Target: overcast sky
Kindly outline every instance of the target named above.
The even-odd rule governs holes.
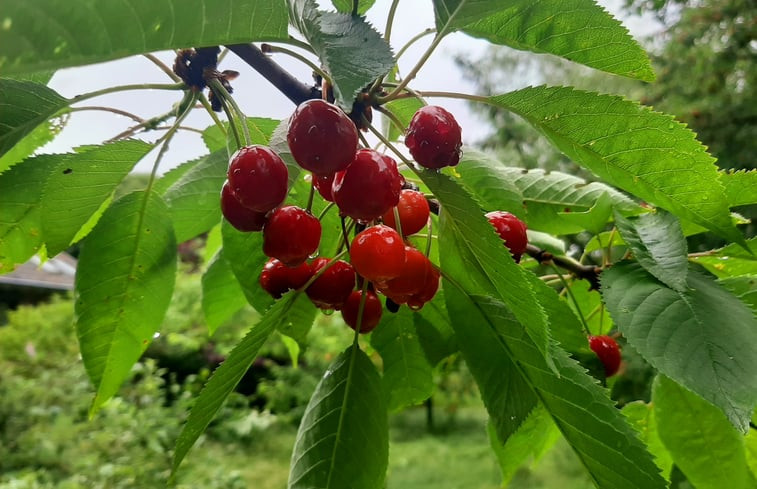
[[[48,85],[64,96],[68,97],[110,86],[133,83],[170,83],[170,79],[149,61],[140,55],[102,64],[59,70]],[[454,54],[477,59],[488,44],[456,32],[446,37],[411,86],[417,89],[473,92],[474,88],[471,83],[463,79],[453,60]],[[219,68],[239,71],[242,75],[233,82],[235,98],[247,115],[282,119],[288,117],[294,109],[293,104],[252,69],[230,52]],[[86,144],[99,144],[134,124],[131,119],[109,113],[88,111],[74,113],[62,135],[41,150],[46,153],[69,151],[73,147]],[[157,91],[135,91],[109,95],[86,101],[85,106],[113,106],[146,118],[165,113],[181,96],[181,92]],[[392,41],[395,51],[414,35],[428,27],[433,27],[433,13],[428,2],[406,2],[400,4],[393,29]],[[182,162],[206,154],[207,150],[196,133],[180,131],[175,137],[160,169],[161,173]],[[439,103],[455,114],[463,129],[464,142],[469,143],[480,140],[490,131],[485,122],[472,114],[464,101],[435,99],[434,103]],[[657,28],[651,20],[632,17],[622,19],[635,38],[639,39]],[[301,63],[278,53],[274,59],[300,79],[307,82],[312,79],[309,69]],[[401,72],[406,74],[431,41],[430,35],[405,53],[400,61]],[[368,19],[379,30],[383,32],[390,0],[378,0],[369,13]],[[201,129],[213,124],[205,111],[195,110],[184,124]],[[606,0],[598,2],[619,18],[619,0]],[[155,153],[138,164],[137,171],[150,172]],[[156,53],[168,66],[172,64],[174,55],[170,52]],[[154,140],[160,133],[152,132],[142,136],[147,140]],[[533,81],[525,79],[519,81],[520,86],[528,86]]]

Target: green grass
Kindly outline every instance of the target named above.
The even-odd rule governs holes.
[[[386,489],[495,489],[501,487],[501,476],[485,431],[486,414],[482,407],[465,408],[453,415],[435,410],[436,426],[432,433],[426,429],[425,409],[418,407],[392,416],[390,424],[391,445]],[[295,427],[274,427],[253,436],[245,443],[223,443],[207,440],[193,451],[181,470],[179,488],[191,488],[198,471],[214,470],[214,467],[234,467],[238,475],[239,487],[253,487],[257,489],[281,489],[286,487],[290,455],[296,433]],[[535,463],[524,465],[515,475],[508,489],[589,489],[593,487],[575,455],[564,441],[560,440],[542,459]]]

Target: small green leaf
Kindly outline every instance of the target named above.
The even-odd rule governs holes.
[[[753,275],[757,274],[757,237],[747,241],[748,251],[735,244],[731,244],[712,253],[704,256],[699,256],[690,258],[695,262],[701,265],[718,277],[723,278],[734,276],[749,275]]]
[[[67,248],[72,242],[78,231],[89,221],[92,226],[104,210],[103,206],[112,196],[117,186],[139,161],[154,147],[150,144],[136,140],[126,140],[103,145],[78,148],[76,153],[67,154],[50,174],[43,191],[42,212],[45,218],[42,222],[44,239],[48,252],[52,257]]]
[[[210,335],[213,335],[217,328],[227,321],[247,304],[243,291],[227,262],[223,257],[222,252],[218,252],[210,263],[202,278],[202,308]]]
[[[510,482],[517,471],[531,458],[535,462],[555,444],[560,437],[560,432],[542,405],[537,406],[514,434],[504,442],[500,441],[491,422],[487,426],[490,443],[496,456],[502,475],[502,487],[506,487]]]
[[[561,212],[557,215],[563,220],[571,223],[593,234],[597,234],[605,228],[612,214],[612,201],[610,196],[606,193],[602,193],[592,207],[585,211],[579,212]]]
[[[165,204],[156,194],[139,191],[127,195],[117,201],[107,210],[98,224],[83,244],[78,264],[75,285],[76,330],[85,367],[89,376],[97,391],[91,410],[92,415],[116,393],[122,382],[127,378],[132,367],[147,347],[161,324],[171,298],[177,265],[175,240]]]
[[[247,122],[252,144],[260,144],[265,145],[269,144],[272,133],[282,121],[266,118],[248,117]],[[210,126],[203,131],[202,138],[211,153],[218,151],[227,149],[227,139],[232,136],[229,133],[229,126],[228,122],[223,122],[227,132],[226,136],[216,124]]]
[[[273,302],[273,298],[261,288],[258,281],[260,273],[268,258],[262,251],[262,233],[258,232],[246,233],[237,230],[224,220],[222,225],[223,245],[223,253],[241,287],[248,302],[260,313],[264,312]]]
[[[386,74],[394,65],[394,58],[390,47],[379,33],[363,18],[340,13],[318,11],[314,0],[287,0],[290,12],[290,20],[310,43],[324,68],[332,77],[334,94],[337,104],[347,112],[351,111],[356,95],[375,79]]]
[[[461,182],[470,193],[476,196],[484,208],[489,211],[500,210],[507,211],[517,216],[522,220],[526,221],[527,208],[524,204],[524,196],[519,188],[512,182],[512,178],[503,169],[503,164],[490,155],[465,146],[460,163],[454,169],[455,173],[461,176]]]
[[[0,71],[7,73],[25,72],[95,63],[152,51],[249,42],[255,40],[287,39],[287,12],[282,2],[275,0],[250,0],[234,2],[201,3],[189,6],[178,0],[169,0],[162,2],[139,2],[125,3],[118,0],[102,0],[71,3],[57,0],[33,0],[4,4],[3,18],[10,20],[7,29],[0,30]]]
[[[408,309],[403,307],[395,314],[384,313],[381,322],[371,336],[371,346],[377,350],[381,356],[383,365],[383,386],[389,409],[393,411],[420,403],[430,397],[433,391],[432,367],[427,360],[420,343],[414,322],[415,314]]]
[[[551,369],[521,325],[502,303],[490,297],[471,295],[449,282],[445,282],[445,291],[450,312],[456,309],[463,312],[471,323],[482,321],[496,332],[498,343],[507,350],[509,355],[589,472],[598,487],[611,489],[663,489],[666,485],[651,457],[625,419],[608,396],[606,391],[597,385],[596,380],[588,376],[582,367],[557,346],[551,345],[551,357],[555,364],[556,373]]]
[[[252,364],[260,348],[275,330],[277,325],[288,313],[293,306],[300,302],[309,302],[304,294],[291,293],[284,296],[271,307],[260,320],[234,348],[223,363],[216,369],[200,393],[178,438],[175,447],[172,468],[172,478],[174,477],[179,466],[184,458],[197,440],[221,408],[226,399],[231,393]]]
[[[163,196],[169,208],[170,215],[174,226],[177,242],[183,242],[207,231],[220,221],[221,217],[220,200],[221,189],[226,177],[228,166],[228,159],[225,150],[219,150],[203,158],[166,190]]]
[[[58,164],[66,156],[62,155],[40,155],[26,160],[14,166],[0,175],[0,233],[0,275],[13,270],[16,264],[24,263],[38,251],[43,242],[42,229],[42,214],[41,210],[42,192],[31,190],[44,188],[45,183]]]
[[[314,488],[331,489],[375,489],[383,487],[388,460],[388,419],[386,405],[381,388],[381,378],[368,357],[355,345],[338,356],[324,374],[308,404],[301,422],[291,460],[288,489],[310,489]]]
[[[654,382],[652,397],[659,435],[663,443],[672,456],[674,462],[696,489],[741,489],[754,488],[757,483],[751,474],[747,464],[743,437],[734,429],[722,413],[708,403],[666,377],[661,375]]]
[[[744,433],[749,429],[749,422],[757,400],[757,339],[753,333],[757,328],[757,320],[751,310],[720,286],[709,276],[693,268],[688,271],[687,288],[683,293],[666,287],[635,262],[620,262],[602,273],[602,295],[615,323],[629,342],[652,366],[722,410],[733,425]]]
[[[19,141],[8,151],[0,157],[0,173],[29,157],[39,148],[53,140],[65,126],[69,119],[68,114],[50,119],[40,124]]]
[[[534,87],[488,98],[491,104],[510,110],[520,115],[548,137],[559,149],[609,183],[668,210],[681,218],[689,219],[730,240],[743,244],[744,238],[731,221],[724,190],[719,180],[717,167],[703,145],[695,139],[694,133],[668,115],[662,114],[620,97],[576,90],[568,87]]]
[[[497,0],[433,0],[434,8],[436,29],[438,33],[445,34],[461,28],[494,14],[502,9],[502,2]]]
[[[757,170],[741,170],[734,172],[720,172],[720,181],[723,185],[725,189],[726,197],[730,207],[734,207],[746,205],[757,204]]]
[[[414,322],[419,341],[429,364],[436,366],[445,358],[459,351],[459,347],[446,310],[443,294],[443,289],[440,289],[431,301],[425,304],[423,308],[414,315]]]
[[[672,214],[662,211],[648,213],[635,217],[626,218],[616,212],[615,218],[618,229],[624,241],[631,249],[635,258],[645,269],[659,280],[671,288],[679,292],[685,292],[688,267],[687,252],[687,245],[678,219]]]
[[[332,0],[332,3],[339,12],[344,13],[352,13],[353,5],[355,0]],[[372,7],[376,0],[358,0],[358,7],[357,11],[358,15],[363,15]]]
[[[445,232],[456,235],[457,256],[469,256],[473,260],[463,266],[463,268],[472,266],[479,270],[525,327],[543,355],[548,356],[549,333],[545,314],[538,302],[533,290],[524,274],[528,273],[514,262],[509,252],[484,216],[479,205],[463,188],[459,183],[440,173],[425,171],[420,174],[423,181],[440,201],[442,205],[443,225]],[[466,274],[462,273],[459,278],[463,280]]]
[[[190,161],[186,161],[171,169],[155,180],[152,188],[155,192],[162,196],[166,191],[170,187],[175,183],[186,173],[199,163],[205,159],[205,157],[201,157]]]
[[[622,411],[628,420],[637,430],[641,439],[655,458],[656,463],[662,470],[663,476],[669,480],[673,462],[670,454],[661,441],[658,431],[658,423],[655,414],[656,403],[646,403],[642,401],[634,401],[623,406]],[[679,427],[680,421],[677,419],[674,424]],[[732,430],[730,426],[727,429]]]
[[[0,79],[0,107],[2,107],[3,118],[0,124],[0,156],[2,156],[43,123],[68,105],[69,101],[53,90],[44,85],[28,81],[21,81],[10,79]],[[0,68],[3,63],[3,46],[7,47],[10,45],[2,40],[4,30],[0,29]],[[22,4],[13,3],[5,6],[9,8]],[[14,45],[13,52],[18,53],[22,52]],[[8,18],[10,12],[4,12],[3,16]],[[4,171],[8,167],[0,167],[0,172]]]
[[[493,43],[506,45],[516,49],[556,55],[587,66],[614,74],[652,82],[655,77],[650,61],[643,49],[630,35],[627,29],[601,6],[592,0],[513,0],[506,3],[492,1],[487,3],[499,5],[496,13],[473,23],[465,24],[463,29],[467,34],[485,39]],[[468,4],[479,4],[484,2],[467,1]]]
[[[742,276],[724,278],[717,281],[737,297],[757,314],[757,275],[744,275]]]
[[[466,160],[455,168],[463,175],[465,182],[476,196],[487,202],[490,195],[501,200],[496,194],[497,186],[506,181],[508,186],[515,187],[522,196],[522,204],[528,212],[523,216],[529,228],[543,231],[555,235],[575,234],[585,230],[584,223],[571,221],[565,218],[568,213],[590,212],[605,193],[611,200],[613,207],[629,214],[639,213],[640,207],[625,195],[609,186],[599,182],[587,182],[580,178],[565,173],[554,171],[549,172],[539,169],[528,170],[521,168],[505,166],[490,159],[483,159],[478,161],[489,163],[487,172],[477,176],[478,170],[472,174],[468,171]],[[520,216],[517,206],[512,209],[504,209]],[[491,181],[496,181],[497,185],[492,185]],[[505,195],[511,193],[506,190]],[[494,205],[496,200],[491,199]]]
[[[405,98],[392,100],[384,104],[384,108],[390,111],[403,125],[402,129],[398,128],[395,124],[386,119],[386,136],[391,141],[399,141],[403,134],[404,129],[406,129],[415,113],[424,105],[418,98]]]

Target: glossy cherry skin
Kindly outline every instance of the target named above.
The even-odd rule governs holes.
[[[405,143],[416,162],[423,167],[435,169],[458,164],[462,155],[461,150],[462,143],[461,136],[461,128],[451,113],[439,106],[425,106],[418,110],[411,119],[405,139]]]
[[[416,233],[425,227],[427,224],[430,213],[428,202],[422,193],[414,190],[405,189],[401,191],[398,203],[396,207],[399,215],[402,234],[408,236]],[[397,227],[393,207],[383,215],[382,219],[385,224],[397,230]]]
[[[606,377],[610,377],[616,374],[619,369],[621,361],[621,355],[619,347],[617,343],[611,336],[603,335],[598,336],[589,336],[589,345],[601,361],[604,367]]]
[[[410,298],[421,291],[426,282],[429,271],[429,260],[423,253],[411,246],[405,245],[405,252],[406,259],[400,275],[381,284],[377,285],[378,290],[398,304],[406,304]]]
[[[267,212],[275,208],[283,202],[288,192],[288,171],[284,162],[273,150],[265,146],[254,145],[242,148],[233,155],[228,170],[228,181],[233,192],[242,205],[258,212]]]
[[[402,184],[402,180],[394,160],[371,149],[362,149],[355,153],[355,157],[346,170],[336,173],[332,187],[333,197],[342,214],[357,220],[366,222],[380,217],[398,203]]]
[[[414,310],[420,310],[424,304],[432,300],[439,288],[440,278],[440,273],[429,261],[429,269],[426,277],[426,281],[420,291],[408,299],[407,306]]]
[[[224,218],[236,229],[244,232],[261,231],[265,225],[267,213],[254,211],[242,205],[236,197],[230,187],[227,180],[223,185],[221,193],[221,208]]]
[[[350,260],[357,273],[369,281],[380,283],[392,279],[401,275],[405,264],[405,245],[399,234],[393,229],[384,225],[377,225],[368,228],[356,235],[350,246]]]
[[[333,172],[332,174],[322,175],[313,175],[313,183],[316,189],[319,193],[325,200],[330,202],[334,202],[332,187],[335,175]]]
[[[296,206],[284,206],[271,213],[263,230],[263,250],[266,256],[277,258],[286,265],[291,267],[299,265],[316,252],[320,243],[321,233],[321,226],[319,220],[309,212]]]
[[[287,141],[293,157],[301,167],[318,175],[328,174],[343,170],[351,163],[358,147],[358,134],[356,126],[340,108],[321,99],[313,99],[304,102],[297,107],[290,120],[287,135]]]
[[[382,313],[382,305],[380,300],[374,292],[367,290],[366,295],[362,318],[360,326],[360,333],[367,333],[373,330],[377,326],[380,321]],[[357,326],[360,300],[362,295],[361,291],[355,290],[349,296],[345,302],[341,310],[344,321],[354,330]]]
[[[277,299],[289,290],[295,290],[300,288],[309,280],[313,273],[311,265],[306,262],[296,267],[288,267],[275,258],[270,258],[264,267],[259,278],[260,286],[273,297]]]
[[[525,253],[528,242],[526,226],[523,222],[511,213],[504,211],[493,211],[486,214],[486,216],[508,248],[517,263],[524,252]]]
[[[342,260],[337,260],[305,290],[311,301],[318,307],[325,310],[339,310],[355,287],[356,277],[354,268],[348,263]],[[316,258],[311,265],[314,274],[317,273],[331,261],[327,258]]]

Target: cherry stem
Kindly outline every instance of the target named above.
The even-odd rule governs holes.
[[[425,256],[428,258],[430,254],[433,234],[432,235],[433,227],[433,220],[429,217],[427,224],[427,238],[425,250]]]
[[[411,70],[401,81],[395,89],[385,97],[381,97],[379,101],[380,104],[394,99],[399,95],[411,80],[415,78],[415,77],[441,41],[444,37],[444,34],[437,32],[432,42]]]
[[[151,129],[156,129],[159,124],[176,115],[175,110],[170,110],[164,114],[146,120],[142,119],[137,125],[132,126],[108,140],[107,142],[116,141],[133,135],[142,129],[146,130]],[[82,110],[87,110],[86,106],[79,108],[71,108],[71,111]],[[120,113],[115,110],[108,110],[111,112]]]
[[[437,31],[433,28],[428,28],[423,31],[419,33],[406,42],[400,49],[395,56],[395,60],[399,59],[407,50],[413,44],[427,35],[435,33]]]
[[[223,98],[219,98],[220,104],[226,115],[237,146],[237,150],[243,146],[242,141],[240,135],[236,126],[235,120],[228,106],[227,102]]]
[[[388,13],[385,29],[384,37],[387,43],[390,44],[391,35],[393,27],[394,20],[396,12],[399,2],[399,0],[393,0]]]
[[[252,144],[249,129],[247,122],[247,118],[235,100],[219,80],[214,78],[210,80],[209,85],[219,99],[228,102],[236,113],[242,127],[245,138],[245,142],[248,146]],[[233,124],[232,119],[229,124]]]
[[[168,66],[155,56],[153,54],[148,53],[142,55],[154,64],[173,80],[175,82],[181,82],[181,80]]]
[[[434,97],[460,99],[491,105],[498,107],[487,97],[480,96],[456,92],[432,91],[410,91],[400,83],[392,93],[396,92],[398,87],[402,87],[406,92],[395,95],[391,94],[378,99],[378,103],[383,103],[390,100],[414,97],[419,98]]]
[[[346,249],[346,252],[349,252],[350,248],[350,242],[348,234],[348,231],[346,226],[345,221],[346,218],[342,216],[341,219],[341,223],[342,235],[343,243]]]
[[[557,274],[559,278],[563,285],[564,289],[570,298],[574,305],[577,313],[579,317],[583,328],[587,335],[591,337],[591,333],[588,327],[588,325],[577,300],[574,295],[568,283],[560,272],[560,271],[554,263],[550,263],[550,264]]]
[[[393,209],[393,213],[395,221],[396,229],[396,230],[400,236],[404,237],[402,230],[400,218],[398,206],[394,206]]]
[[[115,86],[102,89],[78,95],[68,100],[68,104],[71,105],[82,101],[100,96],[123,91],[156,89],[169,90],[186,90],[187,86],[183,83],[165,84],[160,84],[155,83],[151,84],[134,84]]]
[[[312,276],[308,280],[303,286],[296,290],[298,293],[303,292],[314,282],[321,276],[325,273],[325,271],[333,265],[337,261],[343,257],[348,252],[342,251],[333,257],[325,266],[320,269]]]
[[[162,144],[152,168],[145,192],[149,194],[156,176],[160,164],[169,147],[169,143],[179,128],[182,122],[189,114],[193,108],[194,103],[189,103],[186,107],[183,113],[179,114],[171,127],[161,138],[156,141],[155,145]],[[193,98],[196,98],[196,94],[193,94]],[[145,198],[145,206],[147,200]]]
[[[228,132],[225,126],[222,122],[218,117],[216,113],[212,108],[207,98],[204,94],[199,94],[199,100],[201,104],[206,110],[210,116],[213,120],[217,127],[219,127],[223,135],[227,136]]]
[[[329,202],[319,214],[318,219],[320,221],[322,220],[331,208],[333,208],[335,204],[333,202]]]
[[[72,107],[69,112],[90,111],[99,111],[110,112],[119,115],[127,117],[138,123],[143,124],[146,120],[140,117],[135,114],[122,110],[116,108],[104,106],[85,106],[81,107]]]
[[[390,121],[390,122],[394,124],[400,132],[404,134],[405,128],[403,124],[396,115],[385,107],[380,105],[375,107],[375,109],[387,117]]]
[[[306,65],[330,84],[333,84],[331,78],[324,70],[309,59],[292,50],[280,46],[276,46],[266,43],[261,44],[261,49],[263,53],[279,53],[287,55],[301,62]]]
[[[354,336],[352,345],[357,346],[359,336],[362,325],[362,321],[364,313],[364,309],[367,295],[368,281],[369,280],[363,279],[363,282],[361,290],[361,295],[358,308],[358,313]]]
[[[315,175],[312,175],[311,184],[306,209],[308,213],[311,213],[312,206],[314,198],[315,190]]]

